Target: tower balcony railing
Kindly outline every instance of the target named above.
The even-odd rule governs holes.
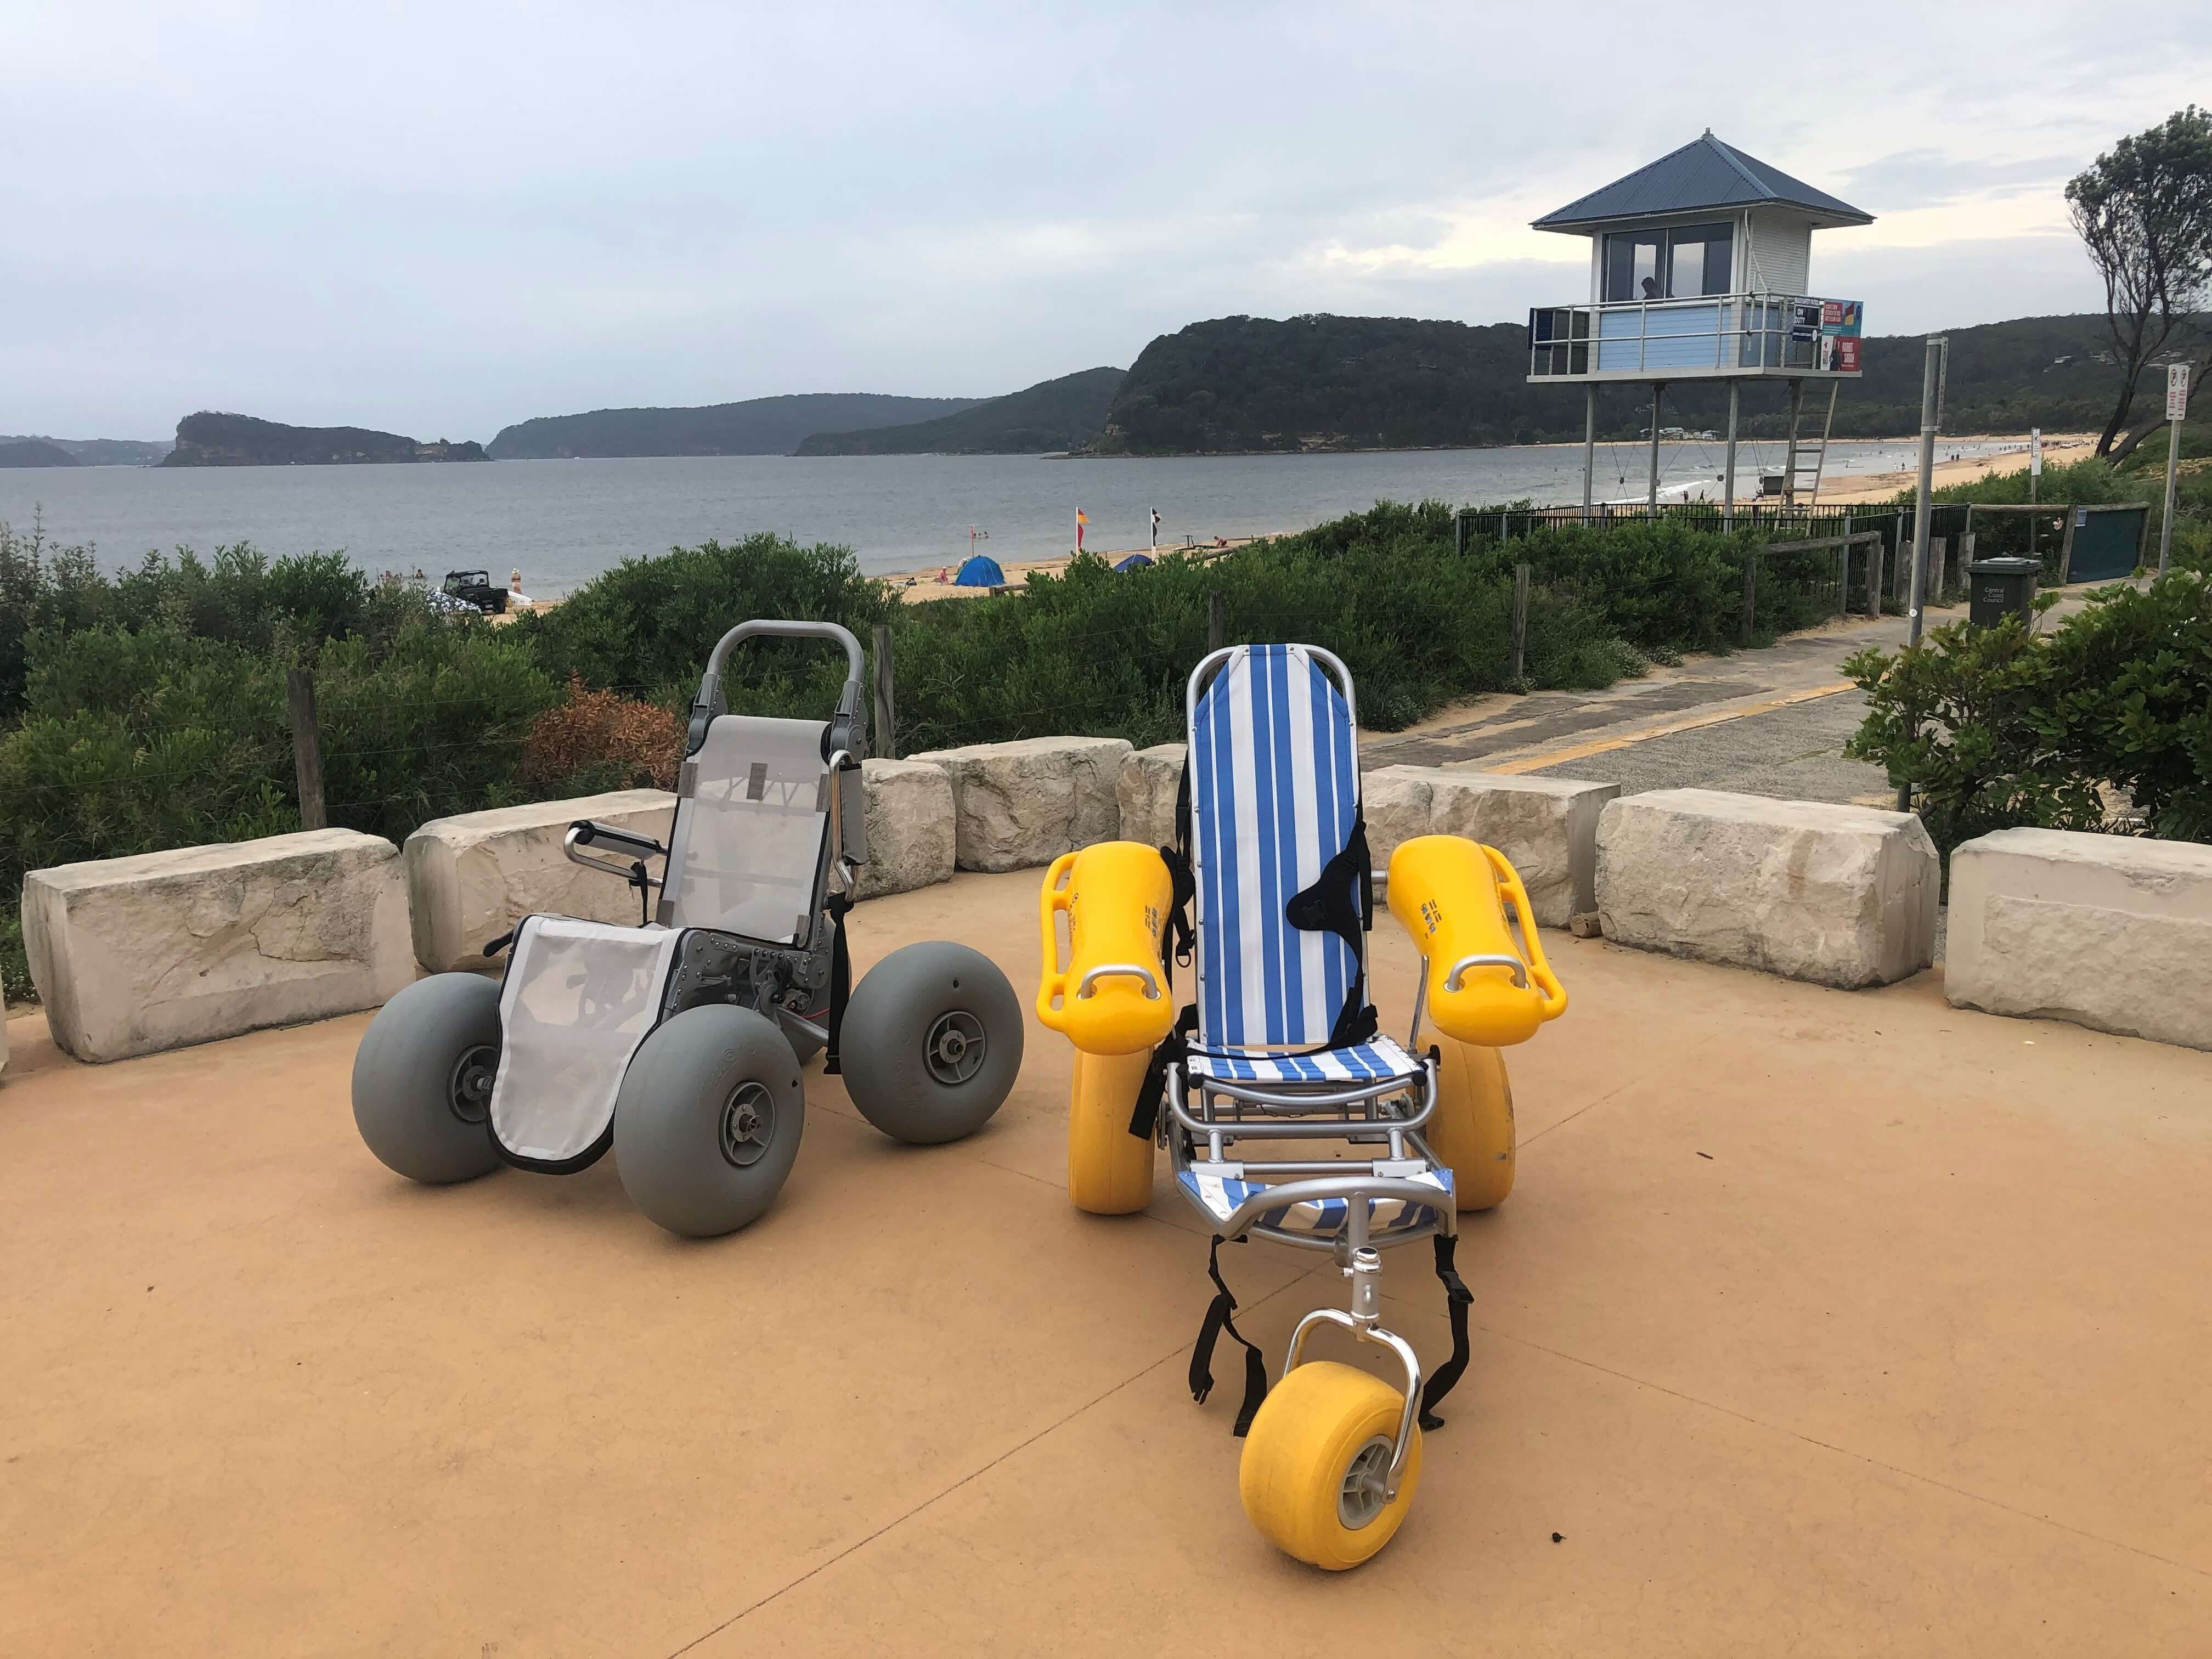
[[[1549,307],[1530,310],[1530,380],[1589,381],[1772,375],[1779,377],[1856,376],[1858,338],[1822,334],[1823,300],[1810,296],[1746,293]]]

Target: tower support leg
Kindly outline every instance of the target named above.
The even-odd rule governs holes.
[[[1733,380],[1729,382],[1723,495],[1724,529],[1732,532],[1735,527],[1735,510],[1738,454],[1740,383]]]
[[[1647,516],[1656,520],[1659,476],[1659,433],[1664,382],[1655,382],[1653,387],[1650,421],[1647,501]]]
[[[1595,441],[1597,397],[1597,386],[1594,382],[1586,386],[1585,434],[1583,503],[1583,518],[1587,522],[1592,514],[1594,501]]]

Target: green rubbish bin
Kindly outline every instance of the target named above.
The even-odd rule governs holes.
[[[2023,556],[2002,556],[1972,561],[1968,564],[1970,623],[1978,627],[1994,626],[2008,616],[2019,616],[2026,625],[2033,627],[2033,605],[2040,568],[2039,561]]]

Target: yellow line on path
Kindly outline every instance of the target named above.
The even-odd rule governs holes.
[[[1699,729],[1855,690],[1856,682],[1844,681],[1774,694],[1750,704],[1709,711],[1676,722],[1546,750],[1481,769],[1490,772],[1510,775],[1528,773],[1626,747],[1643,741]]]

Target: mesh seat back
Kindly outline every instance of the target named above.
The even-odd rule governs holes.
[[[558,917],[531,916],[518,927],[501,996],[501,1054],[489,1107],[493,1133],[509,1154],[539,1164],[562,1164],[583,1158],[607,1133],[623,1075],[638,1046],[657,1024],[663,995],[682,934],[667,929],[627,927]]]
[[[823,902],[830,850],[826,845],[830,771],[823,751],[825,722],[725,714],[712,720],[700,750],[684,763],[671,842],[672,851],[657,920],[665,926],[710,927],[767,944],[805,945]]]
[[[1324,866],[1348,842],[1357,810],[1357,765],[1353,725],[1345,698],[1305,647],[1295,645],[1238,647],[1206,688],[1193,710],[1188,737],[1192,866],[1194,878],[1200,1042],[1208,1048],[1308,1048],[1326,1043],[1359,964],[1353,949],[1335,933],[1293,928],[1284,913],[1289,900],[1317,881]],[[1367,895],[1353,898],[1364,915]]]

